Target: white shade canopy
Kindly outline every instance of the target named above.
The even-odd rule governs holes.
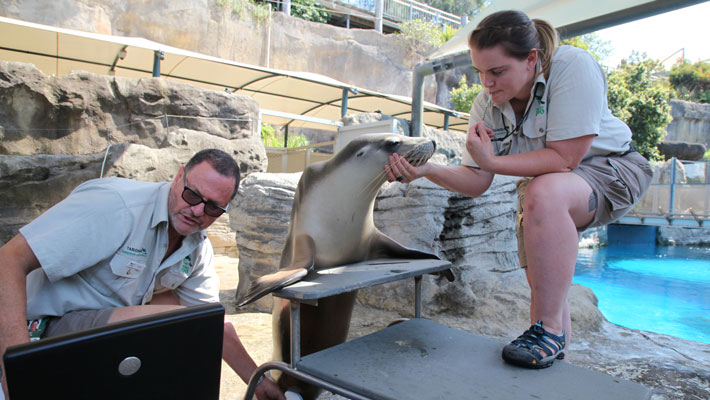
[[[490,5],[481,10],[477,15],[452,38],[428,56],[429,61],[468,51],[467,40],[470,33],[484,17],[495,12],[503,10],[521,10],[532,18],[544,19],[558,29],[563,37],[571,37],[617,25],[696,4],[701,3],[708,0],[533,0],[493,0]]]
[[[184,50],[141,38],[104,35],[59,28],[0,17],[0,60],[31,63],[46,74],[61,76],[77,70],[99,74],[129,77],[153,77],[155,52],[162,52],[159,68],[160,77],[180,81],[216,90],[225,90],[252,98],[258,102],[262,111],[262,121],[273,125],[331,130],[337,130],[344,109],[346,114],[379,111],[384,114],[410,120],[412,110],[410,97],[385,94],[347,84],[325,76],[311,73],[286,71],[250,65]],[[448,123],[451,130],[466,130],[467,115],[429,103],[425,103],[424,121],[427,126],[443,129]]]

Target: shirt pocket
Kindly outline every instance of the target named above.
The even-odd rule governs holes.
[[[146,266],[144,260],[138,260],[119,254],[114,256],[111,260],[83,271],[80,274],[92,287],[104,296],[119,299],[127,305],[133,305],[132,296],[137,289],[140,278],[144,272]]]
[[[530,115],[527,120],[523,122],[523,135],[529,138],[534,139],[540,138],[546,135],[547,129],[547,115],[543,112],[542,114]],[[536,109],[532,109],[528,112],[532,113],[536,113]]]
[[[180,264],[170,267],[160,278],[160,283],[163,288],[173,290],[183,284],[188,277],[188,275],[181,271]]]

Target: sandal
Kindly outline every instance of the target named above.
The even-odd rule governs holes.
[[[564,330],[561,336],[554,335],[543,329],[542,321],[538,321],[537,324],[533,325],[519,337],[503,348],[502,356],[505,361],[518,366],[535,369],[539,369],[549,367],[553,363],[555,359],[564,359],[566,342]]]

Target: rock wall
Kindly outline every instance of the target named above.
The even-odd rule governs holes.
[[[137,79],[102,76],[81,72],[58,78],[44,75],[30,64],[0,62],[0,205],[0,243],[6,242],[25,224],[62,199],[79,184],[90,179],[113,176],[152,181],[170,181],[179,168],[196,152],[205,148],[216,147],[231,153],[238,162],[243,175],[266,170],[266,154],[257,129],[258,105],[251,99],[154,78]],[[234,239],[225,215],[209,233],[215,240],[216,247],[234,247]]]
[[[667,135],[664,141],[678,141],[704,144],[706,147],[710,145],[710,104],[701,104],[678,100],[670,100],[672,121],[667,127]]]
[[[46,3],[33,0],[11,0],[0,2],[0,16],[64,28],[120,36],[136,36],[184,49],[249,64],[292,71],[304,71],[322,74],[346,83],[384,93],[411,96],[413,66],[423,59],[423,55],[411,52],[404,41],[393,35],[383,35],[373,30],[347,29],[319,23],[313,23],[278,12],[272,13],[271,20],[261,21],[253,17],[253,5],[245,0],[242,12],[234,12],[229,6],[220,6],[216,0],[157,0],[153,1],[133,0],[58,0]],[[432,75],[425,79],[425,100],[432,102],[437,101],[437,83]],[[457,84],[460,73],[453,71],[454,78],[446,80]],[[448,93],[448,87],[438,92]]]

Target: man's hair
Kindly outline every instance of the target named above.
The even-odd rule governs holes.
[[[185,172],[189,172],[194,166],[206,161],[220,174],[227,177],[231,177],[235,178],[235,186],[231,198],[233,199],[237,193],[240,181],[240,174],[239,167],[235,160],[226,152],[216,149],[206,149],[198,152],[189,160],[185,167]]]

